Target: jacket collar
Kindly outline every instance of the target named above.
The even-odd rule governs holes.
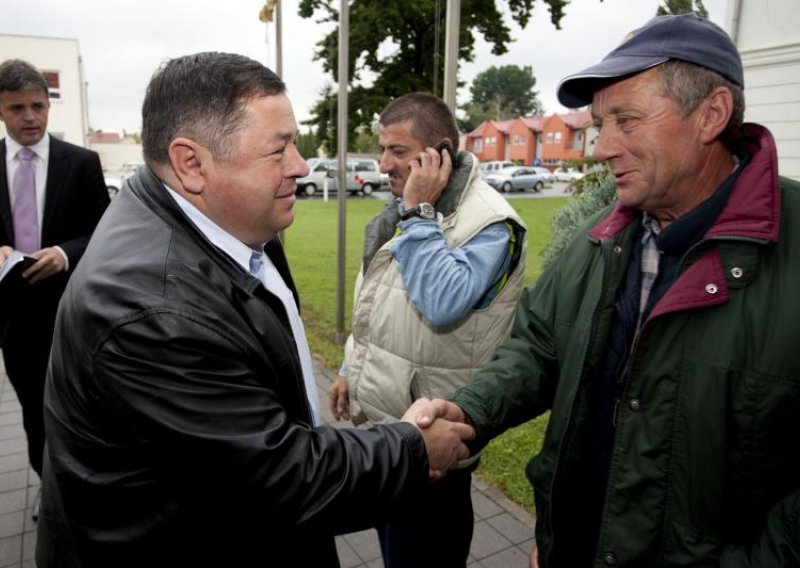
[[[772,136],[766,128],[755,124],[744,124],[745,140],[745,151],[751,155],[751,162],[744,168],[735,184],[727,203],[711,228],[706,234],[705,238],[728,236],[744,237],[773,243],[778,240],[779,229],[780,193],[777,166],[778,162],[775,144]],[[589,237],[602,240],[611,238],[640,217],[639,211],[616,202],[612,211],[589,231]]]

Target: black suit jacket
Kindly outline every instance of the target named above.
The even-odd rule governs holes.
[[[14,293],[13,302],[4,301],[4,314],[0,318],[11,322],[12,328],[17,317],[30,321],[44,317],[46,321],[52,319],[69,276],[79,261],[99,220],[108,206],[109,200],[98,155],[94,152],[57,139],[51,135],[41,232],[41,247],[60,246],[69,258],[69,272],[55,275],[36,285],[23,285],[12,290],[4,289],[4,295]],[[0,142],[0,245],[14,246],[13,222],[6,166],[6,142],[4,138]],[[43,329],[43,334],[51,335],[52,330]],[[0,329],[0,347],[4,335]]]

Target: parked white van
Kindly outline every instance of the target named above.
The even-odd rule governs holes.
[[[380,188],[382,183],[378,163],[375,159],[361,158],[347,158],[347,191],[352,194],[360,193],[367,195]],[[303,195],[310,196],[323,191],[324,183],[327,178],[329,192],[338,192],[338,159],[316,159],[309,161],[310,172],[306,177],[297,179],[297,192]]]
[[[503,161],[489,161],[480,163],[479,167],[487,173],[494,173],[499,171],[507,167],[512,167],[518,165],[511,161],[505,160]]]

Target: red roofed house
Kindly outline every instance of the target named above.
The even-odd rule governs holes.
[[[533,116],[501,121],[485,121],[466,136],[466,149],[472,152],[483,162],[495,160],[510,160],[525,164],[533,164],[536,159],[553,171],[564,160],[592,155],[597,136],[596,131],[593,127],[589,111],[580,111],[564,114],[554,114],[547,116]]]
[[[467,149],[475,154],[482,162],[496,160],[504,160],[508,159],[509,145],[509,130],[515,120],[504,120],[502,121],[486,121],[480,125],[467,136]]]

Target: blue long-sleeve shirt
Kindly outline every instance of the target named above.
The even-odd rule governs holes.
[[[447,248],[441,227],[436,220],[410,219],[399,223],[402,234],[396,238],[389,251],[399,263],[403,283],[410,300],[431,326],[444,327],[454,324],[473,308],[486,306],[496,294],[494,287],[506,270],[510,261],[510,232],[504,223],[496,223],[487,227],[460,247]]]
[[[498,290],[496,286],[508,268],[511,258],[509,228],[503,223],[496,223],[488,226],[463,245],[453,248],[448,248],[438,220],[428,220],[414,218],[398,223],[402,233],[396,238],[389,249],[394,258],[399,262],[402,280],[408,296],[414,306],[432,327],[444,327],[454,324],[472,309],[486,307],[496,295]],[[348,365],[344,362],[338,374],[346,377]]]

